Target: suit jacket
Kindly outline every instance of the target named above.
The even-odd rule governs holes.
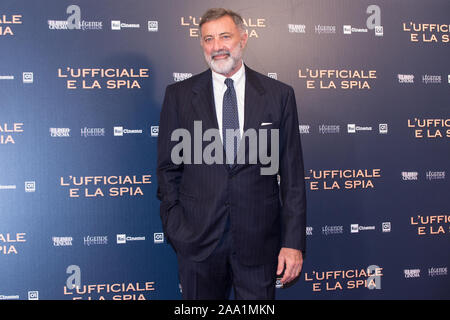
[[[246,77],[245,94],[244,129],[279,129],[279,183],[276,175],[261,175],[261,163],[253,164],[237,164],[230,167],[226,164],[186,164],[174,164],[171,159],[172,148],[180,141],[171,141],[171,133],[178,128],[184,128],[192,134],[192,147],[194,143],[194,121],[202,121],[202,131],[212,128],[218,129],[215,111],[211,69],[180,82],[167,86],[159,122],[157,176],[158,180],[158,189],[157,196],[161,200],[160,213],[165,234],[177,253],[194,261],[201,261],[207,258],[218,244],[223,234],[228,216],[235,251],[242,264],[253,265],[274,262],[281,246],[305,251],[306,217],[306,204],[303,161],[295,96],[292,87],[253,71],[245,65]],[[202,150],[212,142],[202,141]],[[270,151],[270,134],[267,147]]]

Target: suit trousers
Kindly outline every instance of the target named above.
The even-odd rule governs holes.
[[[211,255],[203,261],[197,262],[188,259],[178,254],[178,267],[183,299],[188,300],[225,300],[229,299],[232,286],[234,289],[234,295],[236,300],[273,300],[275,297],[275,285],[276,279],[277,257],[274,257],[273,263],[261,265],[251,266],[244,265],[240,262],[233,248],[232,234],[229,229],[229,222],[220,242]]]

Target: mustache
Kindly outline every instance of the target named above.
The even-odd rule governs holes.
[[[216,56],[220,55],[224,55],[231,56],[231,53],[227,50],[221,50],[211,53],[211,57],[213,60]]]

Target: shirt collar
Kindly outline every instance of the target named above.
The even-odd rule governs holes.
[[[231,78],[233,81],[235,87],[244,79],[245,73],[245,68],[243,60],[242,63],[239,69]],[[214,83],[217,85],[225,86],[224,82],[227,77],[212,70],[212,75]]]

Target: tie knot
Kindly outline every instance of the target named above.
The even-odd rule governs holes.
[[[227,88],[232,89],[233,89],[233,79],[229,78],[226,78],[225,81],[224,81],[227,87]]]

